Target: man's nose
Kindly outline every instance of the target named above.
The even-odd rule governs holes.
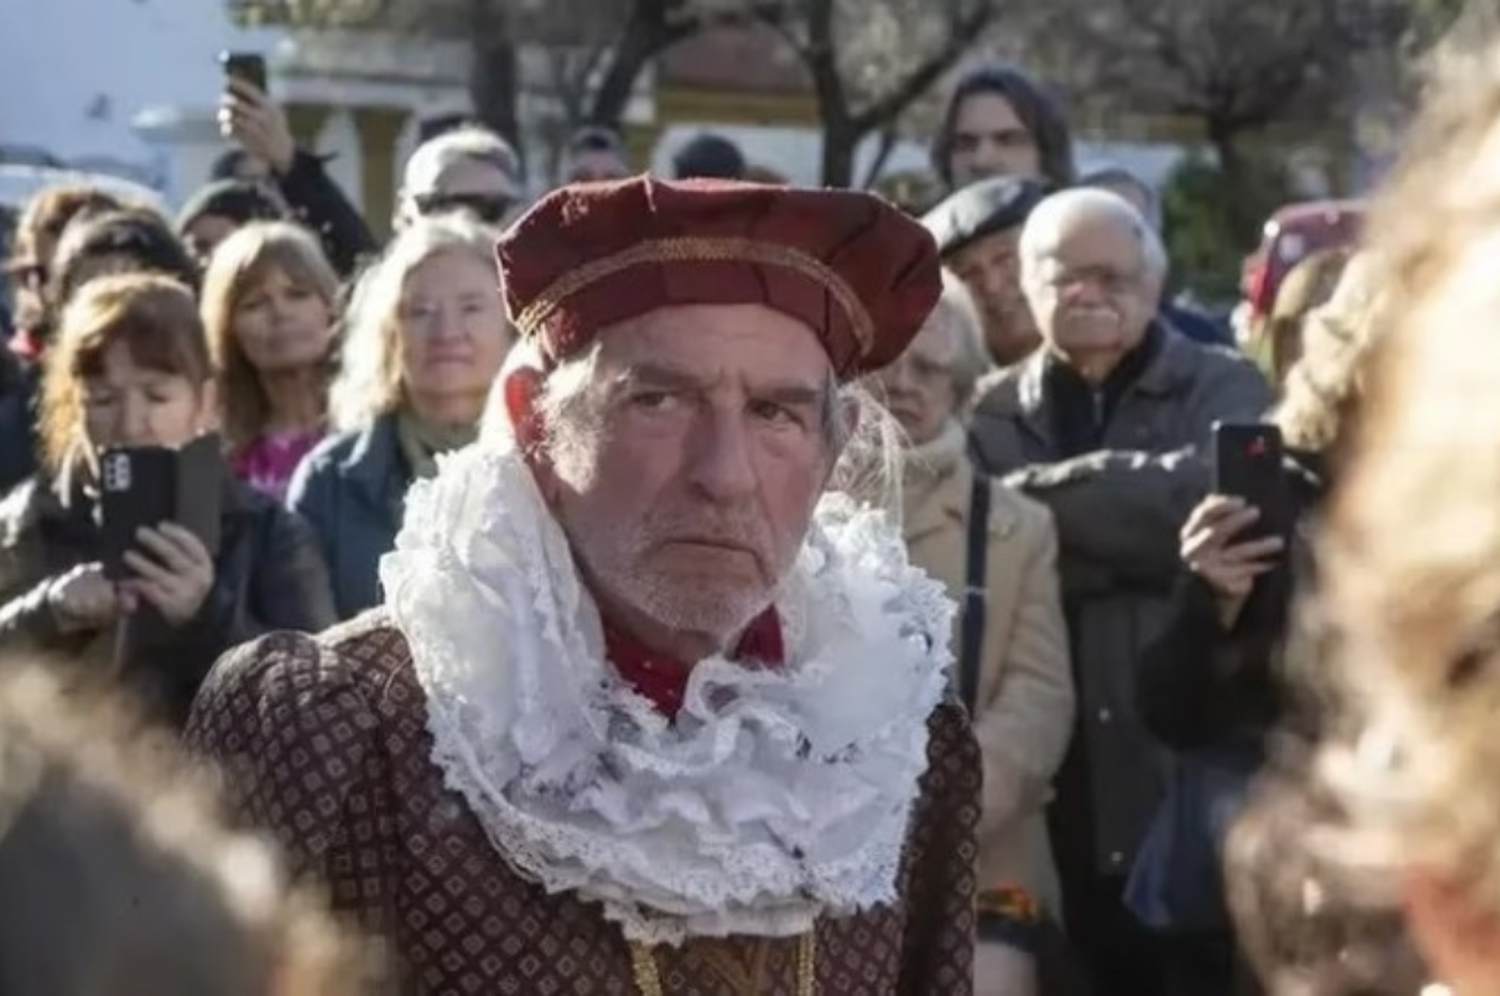
[[[745,418],[726,412],[716,412],[705,415],[690,456],[689,476],[692,483],[705,494],[717,501],[729,501],[753,494],[756,486],[756,477],[752,454],[753,439]]]

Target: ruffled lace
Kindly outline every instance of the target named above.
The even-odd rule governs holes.
[[[902,539],[883,516],[831,495],[820,505],[811,534],[777,600],[788,652],[788,665],[776,671],[742,667],[719,656],[702,661],[691,672],[683,710],[672,724],[620,681],[605,661],[598,610],[578,579],[564,534],[546,509],[524,462],[514,451],[480,445],[445,459],[437,477],[414,487],[396,549],[380,564],[389,610],[410,644],[416,673],[426,693],[434,760],[513,868],[553,892],[568,890],[599,903],[631,940],[672,944],[694,935],[788,936],[807,931],[820,913],[844,914],[894,900],[907,822],[926,763],[927,720],[945,688],[952,606],[941,585],[908,564]]]

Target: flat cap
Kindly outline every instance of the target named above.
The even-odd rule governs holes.
[[[538,202],[499,239],[497,254],[511,321],[522,336],[537,343],[550,363],[573,354],[606,328],[658,309],[695,304],[762,304],[802,321],[818,336],[839,376],[846,379],[880,368],[898,357],[918,332],[941,292],[940,266],[933,240],[922,225],[875,195],[854,191],[801,189],[718,180],[666,181],[644,176],[618,181],[567,186]]]
[[[981,238],[1022,225],[1036,205],[1047,196],[1048,188],[1036,179],[1006,176],[979,181],[953,193],[924,216],[922,222],[936,242],[940,256],[945,260]]]

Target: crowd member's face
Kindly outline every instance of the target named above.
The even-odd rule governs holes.
[[[1021,121],[1010,101],[997,93],[978,93],[965,98],[958,107],[954,120],[950,168],[954,189],[959,189],[978,180],[996,176],[1041,177],[1041,157],[1035,138]]]
[[[812,331],[801,322],[760,305],[715,305],[666,308],[603,332],[593,376],[583,400],[588,413],[572,419],[539,478],[570,540],[588,583],[607,613],[642,639],[697,640],[721,649],[770,603],[803,542],[814,508],[835,460],[825,423],[834,388],[830,362]]]
[[[313,287],[298,282],[279,267],[271,266],[239,296],[232,318],[234,335],[247,360],[259,372],[268,373],[305,368],[319,364],[327,357],[334,332],[330,306]]]
[[[473,159],[460,159],[451,163],[436,176],[428,189],[413,195],[414,207],[419,215],[430,216],[452,211],[465,211],[483,223],[497,225],[504,222],[515,202],[515,183],[503,170],[491,163]]]
[[[988,350],[996,365],[1007,366],[1016,363],[1034,351],[1041,340],[1020,283],[1018,248],[1020,228],[985,236],[955,253],[950,264],[953,271],[965,284],[979,309]]]
[[[615,152],[599,150],[589,150],[578,153],[571,158],[564,176],[564,183],[591,182],[623,179],[631,175],[629,167]]]
[[[1077,219],[1061,227],[1053,244],[1044,248],[1027,280],[1027,293],[1041,333],[1055,353],[1090,378],[1104,376],[1141,341],[1156,309],[1161,280],[1149,272],[1139,233],[1122,220],[1104,217]]]
[[[117,446],[155,446],[178,447],[194,439],[213,424],[214,391],[212,382],[198,384],[179,374],[169,373],[136,364],[126,343],[116,342],[105,349],[101,375],[83,380],[85,435],[94,451]]]
[[[912,444],[920,445],[936,439],[955,410],[957,400],[953,372],[958,353],[958,344],[953,316],[941,306],[932,313],[920,333],[903,355],[877,375],[888,409],[904,429]]]
[[[469,251],[451,250],[434,254],[413,269],[407,277],[400,304],[403,379],[406,391],[419,412],[428,407],[447,410],[456,402],[474,403],[474,419],[482,411],[484,399],[512,342],[492,264]]]
[[[274,182],[273,172],[269,163],[257,155],[246,154],[238,157],[233,170],[233,179],[262,185]]]
[[[207,214],[199,217],[189,224],[183,234],[184,243],[190,254],[201,268],[206,267],[215,249],[226,239],[238,229],[238,224],[231,219],[221,215]]]

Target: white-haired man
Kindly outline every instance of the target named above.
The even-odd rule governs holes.
[[[394,225],[399,229],[415,218],[453,211],[465,211],[486,224],[499,225],[508,220],[522,196],[519,160],[515,150],[504,138],[488,129],[474,125],[464,125],[436,136],[419,146],[405,164]]]
[[[300,869],[326,883],[336,904],[397,956],[403,993],[970,994],[979,755],[961,708],[946,702],[951,606],[940,585],[910,566],[896,525],[827,491],[857,418],[844,384],[895,359],[916,333],[940,292],[935,246],[918,224],[868,194],[638,179],[555,191],[512,227],[498,248],[512,320],[523,336],[497,394],[507,425],[454,457],[408,497],[406,525],[381,569],[386,606],[318,638],[277,635],[221,661],[197,703],[188,742],[224,762],[240,810],[278,835]]]
[[[1092,966],[1100,994],[1163,992],[1157,948],[1123,906],[1120,897],[1144,830],[1160,797],[1160,755],[1135,713],[1133,672],[1138,650],[1160,619],[1175,574],[1179,529],[1209,484],[1201,453],[1214,422],[1258,420],[1271,402],[1267,385],[1249,362],[1227,350],[1200,345],[1169,331],[1154,317],[1168,263],[1155,231],[1128,202],[1107,191],[1080,188],[1051,196],[1031,212],[1019,244],[1022,286],[1043,339],[1043,348],[1022,364],[999,372],[981,386],[971,426],[976,454],[987,469],[1051,508],[1058,528],[1061,578],[1078,696],[1078,730],[1061,774],[1051,820],[1068,930]]]

